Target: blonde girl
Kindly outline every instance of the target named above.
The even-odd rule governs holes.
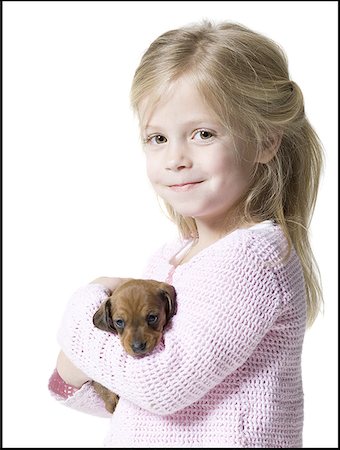
[[[279,46],[268,38],[241,25],[227,22],[215,24],[206,21],[164,33],[157,38],[146,51],[135,73],[131,91],[132,106],[138,115],[150,182],[164,203],[171,219],[177,224],[181,236],[176,241],[168,242],[148,261],[143,277],[172,283],[177,291],[178,312],[157,351],[142,358],[134,358],[125,354],[116,336],[94,328],[91,318],[100,304],[120,281],[116,278],[103,277],[78,290],[70,300],[58,334],[61,351],[48,388],[65,405],[100,415],[107,415],[90,382],[94,379],[120,395],[118,406],[112,417],[104,445],[108,447],[191,447],[302,448],[303,414],[303,392],[301,368],[302,345],[306,326],[311,325],[319,312],[322,302],[318,272],[309,241],[308,231],[316,200],[322,162],[321,145],[305,114],[303,96],[299,87],[289,76],[285,54]]]

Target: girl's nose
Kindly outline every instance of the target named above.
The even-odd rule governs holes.
[[[184,144],[178,143],[174,143],[171,145],[169,145],[167,156],[166,165],[166,170],[177,171],[186,168],[192,167],[192,161]]]

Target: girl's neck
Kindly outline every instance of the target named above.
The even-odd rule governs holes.
[[[196,219],[197,237],[193,237],[192,244],[186,250],[184,254],[180,259],[178,264],[182,264],[189,261],[191,258],[223,237],[229,234],[235,230],[239,228],[247,228],[254,224],[246,224],[239,221],[232,220],[227,223],[225,219],[221,225],[222,226],[218,226],[218,222],[215,222],[212,226],[200,220]]]
[[[252,224],[246,224],[241,220],[237,217],[233,216],[228,218],[223,217],[223,220],[206,221],[199,219],[195,219],[197,230],[197,243],[202,249],[210,245],[233,231],[239,228],[245,228],[250,226]]]

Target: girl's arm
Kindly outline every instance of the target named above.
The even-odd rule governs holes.
[[[126,354],[120,344],[118,336],[96,329],[92,323],[93,315],[103,300],[101,293],[104,288],[95,283],[81,289],[71,298],[58,335],[61,346],[68,357],[85,373],[122,397],[154,413],[165,415],[173,413],[198,400],[246,361],[281,313],[283,297],[274,269],[249,249],[237,247],[228,251],[227,255],[216,256],[212,263],[217,267],[207,267],[198,274],[192,273],[192,280],[177,280],[176,289],[178,293],[178,311],[172,322],[172,327],[165,332],[164,345],[146,357],[134,358]],[[299,276],[298,266],[291,277]]]
[[[57,358],[56,368],[49,379],[48,388],[52,396],[62,404],[80,411],[102,417],[110,417],[111,415],[106,409],[103,401],[95,391],[91,383],[91,379],[81,370],[76,367],[63,351],[60,351]],[[107,298],[117,286],[126,279],[118,278],[102,277],[94,280],[91,284],[96,284],[100,283],[100,287],[98,291],[98,298]]]
[[[59,374],[64,381],[68,384],[78,388],[82,386],[86,382],[90,380],[90,379],[84,372],[77,368],[65,354],[63,351],[60,351],[57,360],[56,368]],[[107,277],[100,277],[91,282],[90,284],[99,284],[105,289],[105,293],[108,297],[119,285],[129,279],[126,278]]]
[[[57,358],[56,367],[49,380],[48,388],[52,396],[64,405],[83,412],[103,417],[109,417],[111,416],[106,409],[103,401],[94,390],[91,384],[91,379],[81,370],[73,364],[71,360],[67,357],[63,351],[60,351]],[[116,287],[127,279],[123,278],[103,277],[99,277],[89,284],[101,285],[98,292],[98,298],[108,297]]]
[[[60,351],[57,360],[56,369],[58,373],[64,382],[69,385],[76,387],[74,388],[79,388],[85,383],[91,380],[86,374],[75,366],[65,354],[63,351]]]

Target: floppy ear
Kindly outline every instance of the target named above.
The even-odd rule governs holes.
[[[173,286],[166,283],[161,283],[161,287],[160,285],[161,290],[160,292],[161,296],[165,303],[166,319],[166,325],[170,320],[176,313],[177,309],[176,292],[174,287]]]
[[[102,330],[117,334],[117,331],[114,326],[111,314],[111,298],[110,298],[104,302],[93,316],[93,324],[98,328]]]

